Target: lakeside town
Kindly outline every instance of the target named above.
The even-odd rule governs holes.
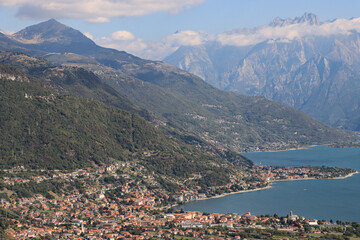
[[[187,237],[183,239],[224,239],[228,238],[243,239],[255,233],[267,238],[275,234],[284,237],[281,239],[291,239],[291,236],[311,236],[308,234],[323,234],[324,228],[329,232],[339,231],[343,233],[354,227],[339,221],[335,223],[322,220],[307,219],[290,213],[290,216],[255,216],[250,213],[239,214],[235,213],[227,214],[192,212],[173,209],[172,206],[194,200],[217,197],[238,192],[252,191],[271,187],[272,181],[287,180],[316,179],[346,177],[356,173],[356,170],[325,167],[277,167],[255,166],[245,173],[231,175],[231,182],[223,186],[203,188],[196,186],[183,184],[183,189],[176,192],[169,192],[162,187],[159,179],[155,179],[145,168],[135,161],[114,164],[95,169],[83,169],[72,172],[48,171],[43,170],[35,171],[28,171],[21,166],[13,169],[1,170],[2,179],[0,197],[0,209],[10,220],[7,234],[15,239],[43,238],[48,239],[169,239]],[[30,188],[34,189],[38,188],[38,193],[30,195],[25,191]],[[191,177],[192,181],[202,177],[201,172]],[[44,194],[40,193],[45,186],[48,192]],[[57,190],[48,186],[59,186]]]

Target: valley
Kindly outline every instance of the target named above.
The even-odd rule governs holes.
[[[264,238],[273,237],[306,238],[359,236],[359,223],[331,222],[296,216],[256,215],[249,213],[212,213],[176,210],[175,206],[193,201],[267,189],[278,181],[337,179],[352,177],[358,170],[352,167],[324,166],[262,166],[245,157],[243,153],[293,149],[315,145],[344,146],[357,146],[360,142],[360,135],[356,132],[331,127],[290,106],[258,95],[249,96],[218,89],[197,76],[160,61],[145,60],[122,51],[99,46],[86,35],[53,19],[0,36],[0,239],[161,239]]]

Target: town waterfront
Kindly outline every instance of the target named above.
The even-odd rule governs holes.
[[[179,209],[194,211],[200,211],[212,213],[228,213],[232,212],[239,213],[243,213],[250,212],[255,215],[270,214],[277,214],[281,216],[287,215],[291,210],[296,214],[310,219],[327,220],[355,221],[360,222],[360,173],[350,177],[341,179],[290,181],[276,182],[272,184],[272,188],[258,191],[229,195],[224,197],[197,201],[193,201],[177,207]],[[332,148],[325,146],[318,146],[307,149],[273,152],[246,153],[245,156],[259,164],[270,166],[329,166],[355,169],[360,170],[360,148]]]

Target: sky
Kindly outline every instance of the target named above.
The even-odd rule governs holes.
[[[360,0],[354,0],[60,0],[0,0],[0,31],[10,34],[26,27],[49,19],[54,18],[62,23],[80,31],[100,45],[126,51],[146,58],[161,59],[181,45],[196,45],[214,36],[218,36],[227,31],[239,28],[251,28],[269,23],[273,19],[277,17],[284,18],[294,18],[302,15],[306,12],[316,14],[320,21],[324,21],[342,18],[347,19],[360,17]]]

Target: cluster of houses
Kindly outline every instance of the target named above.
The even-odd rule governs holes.
[[[228,214],[208,214],[197,211],[188,211],[174,210],[167,207],[156,207],[153,197],[146,195],[142,197],[142,201],[135,204],[127,204],[133,199],[123,199],[117,198],[112,200],[106,197],[102,198],[85,199],[81,196],[68,196],[61,200],[47,199],[37,194],[34,198],[22,199],[17,203],[11,203],[7,201],[1,201],[0,206],[19,213],[22,219],[12,219],[16,227],[10,234],[16,239],[26,239],[42,236],[50,236],[60,239],[137,239],[164,238],[172,238],[174,235],[196,237],[212,236],[221,238],[227,235],[220,229],[227,229],[232,232],[240,232],[247,228],[263,228],[270,225],[284,231],[296,231],[302,229],[302,225],[294,226],[291,222],[299,221],[303,222],[310,221],[292,214],[286,219],[282,219],[272,216],[254,216],[249,213],[241,214],[232,213]]]
[[[246,228],[263,228],[270,225],[284,231],[297,231],[303,229],[303,224],[292,225],[293,222],[307,223],[309,225],[317,225],[317,221],[311,221],[292,214],[286,218],[282,218],[271,216],[254,216],[249,213],[243,214],[208,214],[195,211],[181,211],[170,208],[171,204],[205,198],[215,194],[246,190],[267,186],[273,181],[280,179],[291,179],[306,178],[320,174],[324,174],[315,169],[305,168],[278,168],[255,166],[248,175],[232,176],[230,183],[223,186],[202,189],[198,186],[191,189],[185,189],[175,193],[166,192],[150,174],[145,174],[143,167],[134,162],[120,163],[100,168],[95,171],[81,170],[69,173],[58,172],[51,175],[42,175],[26,179],[15,176],[4,178],[3,182],[10,187],[13,183],[48,181],[65,181],[72,182],[76,179],[82,181],[86,190],[82,194],[75,188],[71,193],[67,192],[52,199],[36,194],[32,197],[13,200],[7,199],[0,199],[0,207],[11,210],[20,216],[16,219],[12,219],[12,230],[8,233],[16,239],[27,239],[42,236],[50,236],[60,239],[140,239],[161,238],[171,238],[175,235],[197,237],[211,236],[220,239],[227,236],[221,229],[225,229],[233,234],[239,233]],[[112,182],[108,183],[100,182],[100,178],[105,174],[116,179],[120,176],[125,179],[125,183]],[[202,177],[200,173],[191,179],[197,179]]]

